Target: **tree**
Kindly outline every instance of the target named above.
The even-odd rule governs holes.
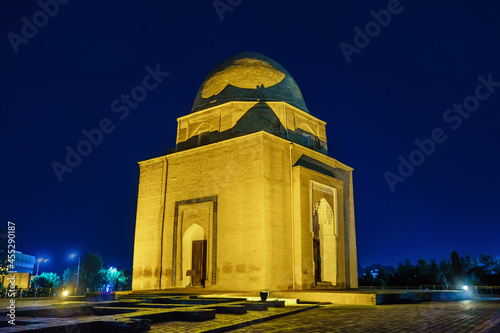
[[[500,270],[500,263],[498,258],[494,258],[490,255],[484,254],[480,255],[479,263],[477,271],[479,274],[479,278],[488,285],[498,285],[500,282],[498,278]]]
[[[105,270],[101,270],[101,273],[103,277],[104,287],[109,287],[111,291],[112,290],[119,290],[121,286],[125,286],[127,279],[125,276],[124,272],[113,267],[109,267],[111,268]]]
[[[384,267],[380,267],[378,270],[378,275],[376,279],[375,280],[375,284],[379,286],[387,286],[390,280],[390,277],[387,271]]]
[[[415,282],[419,285],[426,285],[430,284],[431,278],[430,274],[431,270],[431,266],[430,266],[425,258],[421,258],[423,259],[418,260],[418,265],[415,269],[416,276],[416,280]]]
[[[492,270],[495,274],[500,274],[500,258],[496,258],[495,260],[495,264],[493,265]]]
[[[495,263],[492,268],[492,272],[491,276],[489,280],[490,285],[500,285],[500,258],[496,258],[495,261]]]
[[[88,288],[94,291],[99,289],[102,285],[102,281],[103,277],[101,271],[103,268],[103,261],[101,256],[96,253],[88,252],[85,258],[82,266],[80,272],[80,279],[82,287]]]
[[[413,267],[408,259],[407,258],[404,265],[400,262],[396,271],[394,275],[394,279],[393,283],[396,285],[403,286],[407,286],[416,285],[416,271],[415,267]]]
[[[75,267],[71,268],[68,267],[64,272],[63,275],[63,284],[64,286],[71,285],[76,285],[77,274],[77,270]]]
[[[465,283],[465,273],[460,259],[457,252],[453,251],[451,254],[451,270],[450,281],[454,284],[456,285]]]
[[[33,277],[32,283],[35,288],[56,288],[60,286],[62,282],[60,277],[55,273],[51,272],[44,272],[34,278]]]
[[[437,283],[443,285],[448,285],[450,280],[449,281],[449,277],[451,270],[451,265],[449,261],[444,259],[439,263],[439,267],[438,280],[441,283]]]
[[[467,275],[473,266],[473,261],[471,257],[468,254],[464,257],[460,258],[462,265],[463,268],[466,275]]]
[[[500,257],[495,258],[490,255],[485,254],[481,254],[479,258],[472,258],[468,255],[460,259],[457,252],[454,250],[449,260],[443,260],[438,264],[436,259],[431,259],[429,264],[426,259],[420,259],[417,266],[412,266],[407,259],[404,264],[400,262],[396,270],[391,266],[384,266],[376,264],[367,267],[364,274],[359,277],[359,285],[364,286],[404,286],[437,285],[448,286],[449,284],[460,285],[464,284],[471,285],[483,285],[496,286],[500,285]],[[370,271],[378,269],[378,276],[374,278]]]
[[[133,274],[131,270],[124,270],[124,275],[127,279],[126,283],[122,286],[122,290],[132,290],[132,278]]]
[[[428,284],[433,285],[441,285],[445,282],[443,280],[444,276],[441,271],[440,267],[437,263],[436,259],[431,259],[430,262],[429,269]]]
[[[373,286],[374,284],[374,279],[372,273],[371,275],[371,270],[367,267],[363,275],[359,280],[359,284],[365,286]]]

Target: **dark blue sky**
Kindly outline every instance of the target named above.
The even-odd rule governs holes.
[[[131,269],[139,169],[136,162],[159,156],[175,145],[176,119],[190,112],[198,87],[215,64],[241,51],[253,50],[271,57],[285,67],[299,84],[311,114],[326,122],[330,156],[354,168],[354,187],[359,264],[364,266],[374,263],[397,265],[398,261],[448,257],[454,249],[461,255],[500,254],[499,162],[500,118],[500,66],[500,3],[493,1],[456,1],[445,4],[428,1],[369,1],[233,1],[232,11],[224,11],[222,22],[211,1],[125,1],[87,2],[74,0],[60,6],[53,17],[38,13],[42,8],[34,1],[5,1],[0,5],[1,137],[0,225],[6,226],[8,220],[16,222],[16,247],[23,252],[51,259],[39,269],[61,273],[70,263],[68,253],[94,251],[102,255],[107,265]],[[109,118],[114,128],[60,183],[51,165],[54,161],[65,163],[67,145],[74,149],[85,137],[82,131],[95,129],[104,118]],[[171,73],[123,120],[109,105],[141,83],[147,66]],[[420,165],[391,189],[383,173],[398,175],[399,155]],[[447,138],[422,162],[415,140],[428,140],[435,129]],[[364,31],[368,22],[370,41],[357,39],[358,48],[348,63],[339,45],[343,42],[355,46],[355,26]],[[373,13],[389,8],[393,13],[385,28],[372,24]],[[446,111],[465,100],[471,112]],[[474,97],[481,77],[494,82],[478,89],[481,100]],[[23,26],[35,20],[40,27],[36,33]]]

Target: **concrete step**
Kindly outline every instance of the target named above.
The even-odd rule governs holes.
[[[332,286],[332,282],[326,281],[322,281],[320,282],[316,282],[316,286]]]
[[[318,285],[314,287],[314,290],[336,290],[337,288],[335,286],[331,285]]]

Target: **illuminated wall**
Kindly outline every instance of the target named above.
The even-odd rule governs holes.
[[[328,156],[325,123],[309,114],[296,83],[280,65],[265,56],[253,53],[243,53],[230,58],[214,68],[200,87],[191,113],[178,119],[176,149],[164,156],[140,162],[140,172],[134,255],[133,290],[184,288],[198,283],[193,274],[198,274],[205,289],[236,291],[357,288],[357,262],[352,177],[352,169]]]
[[[16,288],[21,288],[25,289],[30,288],[31,282],[30,273],[22,272],[24,273],[18,272],[20,273],[14,272],[16,273],[9,273],[6,275],[0,275],[0,283],[4,284],[3,285],[3,288],[5,288],[9,289],[9,286],[11,282],[15,283]],[[14,276],[14,280],[9,280],[8,278],[12,276]]]
[[[260,132],[237,138],[168,155],[140,163],[141,173],[139,191],[134,261],[133,289],[163,289],[188,286],[190,278],[186,274],[190,260],[183,257],[189,255],[184,236],[192,225],[200,226],[207,241],[207,274],[206,288],[222,290],[255,290],[264,289],[279,290],[315,288],[313,249],[314,208],[320,200],[327,202],[338,224],[336,235],[326,235],[333,243],[321,245],[332,248],[327,253],[337,255],[327,262],[337,264],[329,272],[335,271],[336,277],[331,283],[339,288],[357,287],[354,217],[352,213],[345,214],[344,209],[352,206],[351,169],[324,155],[265,132]],[[321,167],[329,166],[340,180],[314,170],[303,161],[305,156],[314,159]]]
[[[233,101],[223,105],[196,112],[178,119],[177,151],[184,150],[245,135],[263,130],[279,137],[285,138],[290,141],[304,146],[313,150],[327,154],[326,131],[325,127],[326,123],[295,107],[283,102],[253,102]]]

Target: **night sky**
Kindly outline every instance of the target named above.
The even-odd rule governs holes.
[[[257,51],[272,58],[286,68],[298,83],[311,114],[326,122],[330,156],[354,168],[354,191],[359,265],[378,263],[395,266],[400,261],[449,257],[453,250],[476,257],[483,253],[500,256],[499,162],[500,122],[500,4],[496,1],[455,1],[444,4],[428,1],[302,1],[219,0],[219,14],[211,1],[118,1],[94,2],[61,0],[47,9],[52,15],[39,14],[42,8],[36,1],[2,1],[0,15],[1,116],[0,129],[1,162],[0,225],[5,229],[8,220],[16,222],[16,250],[51,260],[39,270],[61,272],[73,262],[67,256],[74,251],[84,255],[88,250],[102,254],[106,265],[132,270],[133,247],[139,170],[137,162],[163,155],[175,145],[177,118],[189,113],[196,93],[205,76],[220,61],[242,51]],[[148,70],[170,73],[135,106],[126,117],[112,111],[112,103],[141,83]],[[74,150],[89,132],[103,124],[108,131],[81,161],[73,161],[72,173],[63,172],[61,183],[52,166],[66,164],[67,147]],[[411,159],[417,167],[400,166]],[[420,149],[415,140],[426,145]]]

